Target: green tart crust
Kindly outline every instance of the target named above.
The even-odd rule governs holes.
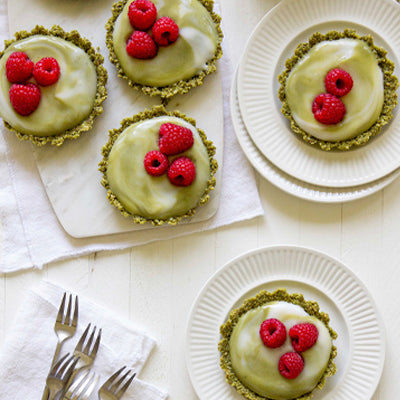
[[[213,11],[214,0],[198,0],[208,11],[216,25],[218,32],[218,38],[217,49],[213,58],[208,61],[205,69],[198,74],[186,80],[180,80],[171,85],[160,87],[148,86],[137,83],[131,80],[124,72],[114,51],[113,40],[114,25],[118,17],[124,8],[128,0],[120,0],[113,4],[112,9],[112,15],[106,24],[106,44],[109,50],[109,59],[117,67],[118,76],[128,81],[129,86],[141,91],[145,94],[151,96],[161,96],[163,103],[176,94],[184,94],[193,88],[202,85],[205,77],[210,74],[216,71],[216,61],[221,58],[223,53],[221,43],[222,43],[223,35],[220,25],[221,17]]]
[[[88,131],[92,128],[95,118],[103,112],[103,108],[102,104],[107,97],[107,91],[105,87],[107,80],[107,72],[103,65],[104,59],[102,55],[96,52],[89,40],[84,38],[75,30],[68,32],[64,31],[59,25],[54,25],[49,29],[38,25],[31,31],[20,31],[14,34],[15,39],[6,40],[4,49],[0,54],[0,59],[4,54],[6,49],[13,43],[26,38],[37,35],[56,36],[72,43],[86,52],[89,56],[95,67],[97,75],[97,81],[96,94],[92,110],[88,117],[78,125],[58,135],[50,136],[38,136],[22,133],[13,128],[8,122],[4,120],[5,126],[10,130],[15,133],[20,140],[29,140],[36,145],[41,146],[49,143],[56,146],[62,145],[66,139],[77,139],[83,133]]]
[[[261,396],[244,386],[233,370],[230,353],[230,338],[235,326],[242,315],[251,310],[270,302],[277,301],[282,301],[294,304],[302,307],[308,314],[317,318],[327,327],[332,339],[337,339],[337,334],[329,325],[329,316],[320,310],[317,302],[305,300],[302,294],[295,293],[289,294],[283,287],[272,292],[262,291],[253,297],[246,299],[239,308],[232,310],[227,321],[220,327],[220,331],[222,338],[218,345],[218,348],[221,354],[220,363],[221,368],[225,371],[226,377],[226,381],[237,390],[240,395],[250,400],[272,400]],[[324,386],[327,378],[335,374],[337,369],[333,361],[337,354],[337,349],[333,345],[326,370],[317,385],[311,392],[304,394],[299,397],[289,400],[307,400],[311,399],[313,390],[317,388],[321,390]]]
[[[106,145],[103,146],[102,151],[103,158],[99,165],[99,171],[103,172],[103,176],[101,183],[107,190],[107,197],[112,205],[120,211],[123,216],[132,218],[135,223],[142,224],[149,222],[156,227],[164,224],[175,225],[180,222],[183,218],[193,216],[197,207],[207,203],[210,197],[209,192],[215,188],[216,180],[214,176],[218,168],[218,164],[214,157],[216,149],[212,142],[208,140],[206,134],[201,129],[197,128],[195,120],[176,110],[171,112],[167,111],[161,104],[150,109],[146,109],[130,118],[126,118],[121,121],[121,128],[109,130],[109,139]],[[208,153],[210,165],[210,177],[207,183],[208,185],[200,199],[196,207],[189,210],[184,214],[164,219],[156,219],[146,218],[142,216],[133,214],[127,211],[123,205],[118,199],[116,195],[111,191],[107,177],[108,157],[115,142],[122,132],[131,125],[141,121],[154,118],[160,116],[171,116],[178,117],[188,122],[196,128]]]
[[[317,32],[310,36],[308,42],[300,43],[295,50],[294,55],[286,61],[285,69],[278,77],[281,86],[278,95],[282,103],[282,107],[281,111],[284,116],[289,119],[292,131],[298,135],[309,144],[318,146],[324,151],[337,150],[345,151],[354,147],[364,145],[373,137],[380,133],[384,125],[388,124],[393,117],[393,110],[397,104],[397,95],[396,91],[399,85],[397,77],[393,75],[395,64],[386,57],[387,51],[381,47],[377,47],[374,43],[371,35],[361,36],[357,34],[354,30],[346,29],[342,32],[330,31],[325,34]],[[341,38],[349,38],[362,40],[367,43],[377,58],[378,64],[383,73],[384,81],[384,104],[380,115],[377,120],[369,129],[355,137],[347,140],[335,142],[324,141],[312,136],[299,127],[293,117],[287,101],[285,89],[287,80],[293,68],[311,48],[322,41],[343,39]]]

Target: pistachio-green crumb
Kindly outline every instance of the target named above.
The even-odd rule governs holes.
[[[312,35],[307,42],[299,44],[295,50],[294,54],[291,58],[287,60],[285,65],[286,69],[277,77],[281,85],[279,91],[279,98],[282,103],[281,113],[290,121],[291,129],[305,141],[310,144],[318,146],[324,151],[337,150],[346,151],[356,146],[360,146],[366,144],[373,137],[380,133],[384,125],[388,124],[393,117],[393,110],[397,104],[397,95],[396,91],[399,85],[397,77],[393,75],[395,64],[386,57],[387,51],[380,47],[375,46],[371,35],[361,36],[357,34],[354,30],[346,29],[342,32],[330,31],[325,34],[317,32]],[[384,104],[380,115],[377,120],[369,129],[355,137],[347,140],[334,142],[324,141],[314,137],[299,127],[294,119],[287,101],[285,88],[287,80],[293,68],[311,48],[322,41],[343,39],[342,38],[360,39],[366,42],[376,56],[378,64],[383,73],[384,81]]]
[[[220,363],[221,368],[225,371],[226,381],[237,390],[240,395],[250,400],[272,400],[261,396],[244,386],[238,378],[233,370],[230,353],[230,338],[234,328],[242,315],[253,309],[274,301],[282,301],[294,304],[300,306],[310,315],[320,320],[327,328],[332,339],[337,339],[337,334],[329,325],[329,316],[320,310],[317,302],[305,300],[302,294],[295,293],[289,294],[286,290],[281,288],[273,292],[263,291],[248,299],[238,308],[231,311],[228,320],[220,327],[220,331],[222,338],[218,345],[218,348],[221,354]],[[312,398],[312,393],[315,388],[322,389],[324,386],[327,378],[335,374],[337,369],[333,361],[337,354],[336,346],[332,346],[331,352],[327,367],[322,377],[314,389],[310,392],[291,400],[308,400]]]
[[[209,192],[215,188],[216,180],[214,176],[218,168],[218,164],[214,157],[216,149],[212,142],[208,140],[206,134],[201,129],[197,128],[195,120],[178,111],[167,112],[163,105],[159,105],[139,113],[130,118],[126,118],[121,121],[121,128],[110,130],[108,143],[102,147],[102,152],[103,158],[99,165],[99,170],[103,173],[103,177],[101,181],[102,185],[107,189],[107,197],[112,205],[116,207],[125,217],[131,217],[135,223],[142,224],[149,222],[155,226],[159,226],[164,224],[175,225],[183,218],[193,216],[197,207],[207,203],[210,197]],[[210,167],[210,177],[207,182],[207,186],[196,207],[189,210],[184,214],[164,219],[151,219],[138,215],[134,215],[126,210],[122,203],[118,199],[116,195],[111,191],[107,177],[108,158],[114,143],[122,132],[131,125],[141,121],[165,115],[177,117],[183,119],[188,122],[196,128],[208,152]]]
[[[78,125],[58,135],[48,136],[38,136],[22,133],[13,128],[7,121],[4,121],[5,126],[10,130],[15,133],[20,140],[29,140],[36,145],[41,146],[49,143],[56,146],[62,145],[66,139],[77,139],[83,133],[88,131],[92,128],[95,118],[103,112],[103,108],[102,104],[107,97],[107,91],[105,86],[107,81],[107,72],[103,65],[104,59],[102,55],[96,52],[89,40],[84,38],[75,30],[66,33],[59,25],[53,25],[49,30],[41,26],[37,25],[32,31],[20,31],[14,34],[15,39],[6,40],[4,49],[0,54],[0,58],[4,55],[5,51],[12,43],[32,36],[39,35],[56,36],[72,43],[83,50],[88,54],[96,69],[97,81],[96,94],[92,110],[88,117]]]

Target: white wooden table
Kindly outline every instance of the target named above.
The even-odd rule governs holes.
[[[382,379],[373,400],[390,400],[399,398],[400,345],[399,341],[400,323],[399,299],[400,276],[400,179],[385,189],[367,198],[350,203],[330,205],[311,203],[288,195],[258,176],[258,185],[266,217],[209,232],[201,233],[118,252],[105,252],[48,265],[41,271],[31,271],[0,276],[0,345],[7,334],[25,291],[44,278],[73,288],[147,330],[159,343],[146,365],[141,378],[169,391],[171,400],[197,399],[186,370],[184,348],[186,321],[193,300],[210,275],[228,261],[242,253],[263,246],[278,244],[300,245],[315,248],[339,259],[351,268],[370,290],[385,322],[387,334],[387,355]],[[260,18],[279,0],[222,0],[222,14],[225,25],[225,33],[234,66],[236,66],[249,35]]]

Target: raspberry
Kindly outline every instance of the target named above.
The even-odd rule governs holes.
[[[163,174],[167,171],[169,163],[167,158],[164,154],[156,150],[148,152],[145,156],[144,161],[144,166],[146,170],[150,175],[155,176],[159,176]]]
[[[162,17],[153,25],[152,30],[152,34],[155,41],[159,46],[167,46],[175,42],[179,35],[179,28],[175,22],[171,18],[167,17]]]
[[[158,50],[156,45],[150,35],[145,32],[139,31],[135,31],[131,36],[126,46],[126,50],[131,57],[141,59],[150,59],[154,58],[157,54]]]
[[[41,97],[40,90],[38,86],[32,83],[25,84],[12,84],[9,93],[10,101],[15,111],[19,114],[23,116],[27,116],[31,114],[36,110],[39,105]]]
[[[289,337],[291,338],[292,344],[293,349],[297,352],[301,352],[305,351],[313,346],[316,342],[319,334],[318,330],[314,324],[310,323],[300,323],[302,324],[297,324],[292,327],[289,331]]]
[[[194,180],[196,175],[196,170],[194,165],[192,161],[187,157],[182,156],[178,158],[173,161],[169,168],[168,173],[168,177],[171,183],[176,186],[187,186],[191,184]]]
[[[278,367],[280,374],[284,377],[288,379],[295,379],[302,371],[304,367],[304,361],[301,355],[297,353],[293,352],[289,352],[282,355],[279,361]]]
[[[315,99],[312,105],[312,111],[316,120],[325,125],[335,124],[339,123],[343,119],[346,112],[345,106],[341,100],[331,94],[319,94]]]
[[[148,30],[154,23],[157,17],[157,11],[155,5],[151,1],[147,0],[136,0],[130,4],[128,12],[129,21],[133,28],[144,31]]]
[[[329,71],[325,78],[325,87],[328,93],[336,96],[341,97],[349,93],[353,86],[353,81],[351,75],[345,71],[337,68]]]
[[[167,155],[175,155],[184,151],[188,150],[192,146],[194,141],[193,134],[191,130],[182,126],[170,123],[166,123],[161,125],[159,132],[160,137],[159,142],[160,151]]]
[[[59,78],[60,74],[60,68],[57,60],[51,57],[45,57],[40,60],[36,63],[33,71],[33,75],[39,85],[43,86],[49,86],[57,82]]]
[[[34,68],[34,64],[25,53],[21,52],[13,52],[8,58],[6,64],[6,76],[10,83],[22,83],[28,80],[31,76]]]
[[[280,321],[276,319],[272,318],[270,319],[264,320],[260,327],[260,331],[259,331],[261,339],[265,345],[270,348],[275,348],[279,347],[285,343],[286,337],[286,328],[284,324]]]

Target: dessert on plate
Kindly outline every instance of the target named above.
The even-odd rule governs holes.
[[[141,90],[146,94],[154,96],[158,95],[164,98],[169,98],[174,95],[187,93],[191,88],[201,85],[205,77],[216,70],[216,62],[222,55],[221,43],[223,35],[220,26],[220,18],[213,10],[213,0],[120,0],[112,6],[112,16],[106,25],[107,33],[106,41],[110,54],[110,61],[115,64],[119,76],[127,80],[130,86]]]
[[[302,294],[290,294],[284,289],[279,289],[273,292],[261,291],[255,296],[244,301],[242,305],[230,313],[229,318],[220,328],[222,339],[218,346],[221,353],[221,367],[225,372],[227,382],[235,388],[241,395],[250,400],[303,400],[310,399],[315,388],[323,389],[326,378],[337,372],[333,360],[336,355],[336,349],[331,342],[337,336],[330,326],[328,315],[321,311],[315,301],[306,301]]]
[[[393,74],[395,65],[386,56],[386,50],[375,45],[371,36],[361,36],[351,29],[342,32],[332,31],[322,34],[318,32],[312,35],[307,43],[299,43],[293,56],[286,61],[286,68],[278,78],[280,83],[279,97],[283,104],[282,111],[283,115],[290,120],[292,130],[310,144],[317,144],[322,150],[346,150],[366,143],[374,136],[381,132],[383,126],[387,124],[393,116],[392,112],[397,103],[397,94],[398,80]]]
[[[103,174],[102,184],[106,188],[109,201],[126,217],[132,217],[133,221],[140,224],[150,222],[156,226],[165,223],[175,225],[183,218],[193,215],[197,207],[208,202],[210,192],[215,186],[215,173],[217,169],[217,162],[213,157],[215,153],[215,147],[202,130],[197,128],[194,120],[177,111],[169,112],[162,106],[157,106],[121,121],[121,127],[110,131],[109,141],[102,149],[103,159],[100,165],[100,170]]]
[[[5,48],[0,54],[0,116],[4,119],[5,125],[21,139],[29,140],[38,145],[46,144],[61,145],[65,139],[74,139],[92,128],[95,117],[103,112],[102,104],[107,96],[105,86],[107,79],[107,72],[102,65],[103,57],[93,48],[88,40],[81,37],[77,31],[65,32],[60,26],[54,26],[49,30],[41,26],[37,26],[30,32],[17,32],[14,39],[5,42]]]

